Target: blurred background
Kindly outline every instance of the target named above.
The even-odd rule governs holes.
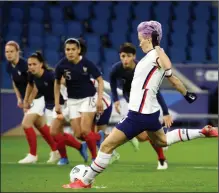
[[[157,20],[162,24],[163,32],[163,37],[161,45],[172,61],[176,75],[184,82],[189,90],[198,93],[198,100],[193,104],[188,104],[180,94],[173,90],[173,89],[165,80],[161,88],[162,93],[167,104],[175,119],[174,127],[187,127],[198,128],[208,123],[218,125],[218,2],[179,1],[165,2],[157,2],[153,1],[143,2],[107,1],[109,2],[85,1],[64,1],[60,2],[56,1],[31,1],[33,2],[22,1],[0,2],[0,36],[1,46],[0,50],[1,72],[1,133],[2,133],[17,125],[22,119],[22,111],[16,107],[16,100],[12,90],[12,85],[10,79],[5,70],[7,64],[4,55],[4,46],[7,41],[14,40],[19,43],[22,51],[22,56],[26,57],[37,49],[42,51],[50,66],[54,66],[64,55],[63,50],[63,43],[69,37],[83,37],[86,41],[88,48],[87,57],[91,60],[101,69],[105,80],[109,80],[109,72],[113,64],[119,60],[118,50],[120,45],[126,41],[131,42],[137,47],[137,59],[140,60],[144,55],[140,49],[137,34],[137,25],[141,22],[147,20]],[[113,124],[122,117],[113,112],[111,123]],[[125,110],[127,105],[121,100]]]

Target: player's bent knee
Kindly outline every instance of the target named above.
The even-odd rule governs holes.
[[[107,141],[105,141],[101,144],[100,149],[101,152],[109,154],[112,153],[116,146],[114,145],[116,144],[105,142]]]

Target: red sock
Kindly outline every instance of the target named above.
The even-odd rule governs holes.
[[[30,128],[24,129],[24,130],[26,137],[27,140],[29,145],[29,153],[35,156],[36,156],[37,146],[37,137],[35,132],[33,128],[31,126]]]
[[[96,143],[97,139],[96,141],[96,134],[95,136],[94,132],[91,131],[88,135],[84,136],[84,138],[91,153],[92,159],[95,159],[97,155]]]
[[[57,147],[57,145],[50,133],[50,129],[49,126],[45,125],[43,127],[39,129],[39,133],[40,132],[42,136],[46,141],[49,145],[52,151],[56,151],[57,149],[56,145]]]
[[[160,159],[165,160],[167,159],[165,158],[164,153],[162,147],[158,147],[153,144],[151,140],[149,140],[149,141],[153,148],[156,152],[158,156],[159,161]]]
[[[57,144],[57,148],[61,156],[61,158],[67,158],[67,154],[65,144],[65,138],[63,134],[60,133],[58,134],[57,135],[53,137]]]
[[[81,146],[81,143],[74,138],[71,134],[65,133],[64,132],[65,141],[65,145],[67,145],[71,147],[76,148],[78,150],[80,150]]]
[[[98,133],[94,133],[95,137],[96,140],[99,141],[101,137],[99,133],[97,132]]]

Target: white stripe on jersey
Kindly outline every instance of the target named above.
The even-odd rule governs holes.
[[[64,100],[67,100],[68,98],[67,87],[62,84],[61,83],[60,92]]]
[[[156,52],[156,50],[152,49],[154,50],[149,51],[138,63],[135,70],[133,80],[131,86],[130,98],[128,106],[130,110],[144,114],[150,114],[155,112],[159,110],[160,108],[156,95],[162,81],[163,80],[165,71],[161,68],[159,66],[157,62],[158,56]]]

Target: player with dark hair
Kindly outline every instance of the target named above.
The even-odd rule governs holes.
[[[93,159],[95,159],[97,154],[96,149],[96,142],[103,142],[104,136],[102,133],[96,133],[91,130],[92,128],[94,117],[96,113],[101,114],[103,113],[103,105],[102,101],[103,91],[103,80],[100,72],[96,66],[90,61],[84,57],[82,57],[81,49],[81,45],[79,40],[75,38],[70,38],[65,41],[65,57],[57,64],[55,72],[56,76],[55,85],[55,109],[58,114],[61,114],[62,112],[59,101],[60,95],[60,88],[62,75],[65,78],[68,96],[67,105],[69,109],[69,117],[71,126],[74,131],[74,135],[78,138],[85,140],[90,151]],[[90,79],[90,75],[91,76],[98,81],[98,86],[97,93],[95,88]]]
[[[110,85],[111,87],[114,104],[116,110],[120,115],[120,104],[117,92],[117,86],[118,88],[117,82],[119,82],[123,92],[123,96],[128,104],[129,100],[131,87],[131,83],[134,75],[134,72],[138,62],[136,59],[136,49],[134,45],[130,43],[126,42],[120,46],[119,53],[120,57],[120,61],[114,64],[110,73]],[[144,132],[138,135],[137,138],[140,141],[144,141],[149,140],[149,141],[156,152],[158,156],[158,165],[157,169],[167,169],[168,165],[166,161],[163,151],[164,150],[160,147],[155,146],[148,137],[146,132],[144,130]],[[163,119],[165,126],[169,127],[171,126],[173,121],[172,120],[171,116],[169,114],[167,106],[160,92],[158,91],[157,95],[157,99],[162,109],[163,113]]]
[[[37,160],[37,137],[34,128],[35,126],[49,145],[52,151],[49,160],[46,162],[49,163],[53,162],[61,158],[57,150],[56,145],[50,136],[46,134],[47,132],[47,128],[40,125],[36,122],[35,124],[31,124],[31,120],[35,117],[43,115],[43,111],[39,110],[39,105],[42,100],[40,96],[36,96],[36,91],[34,88],[31,93],[30,100],[25,102],[25,94],[28,83],[28,68],[26,60],[19,55],[20,48],[17,42],[13,41],[6,42],[5,51],[5,55],[8,62],[7,71],[10,76],[12,80],[13,87],[17,98],[17,103],[19,108],[23,108],[25,103],[31,104],[31,105],[27,112],[25,112],[22,123],[22,128],[24,129],[25,135],[29,145],[29,152],[26,157],[18,162],[19,164],[35,163]]]

